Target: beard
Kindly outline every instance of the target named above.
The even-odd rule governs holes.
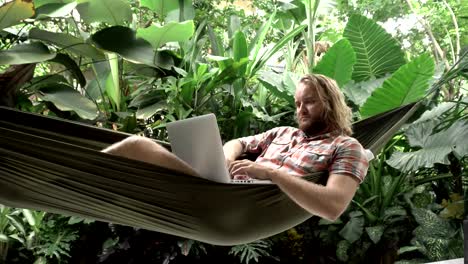
[[[310,118],[301,119],[297,117],[298,127],[301,130],[309,136],[313,136],[318,135],[322,133],[324,133],[327,128],[327,126],[324,120],[318,119],[320,120],[314,119],[308,119]]]

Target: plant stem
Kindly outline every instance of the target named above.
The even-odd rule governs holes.
[[[450,6],[446,1],[447,0],[442,0],[442,2],[448,10],[450,14],[452,21],[454,25],[456,40],[456,50],[454,56],[454,61],[458,60],[458,57],[460,53],[460,35],[459,28],[456,16],[455,15],[452,8]]]

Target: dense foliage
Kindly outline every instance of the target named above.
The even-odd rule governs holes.
[[[126,132],[143,134],[156,139],[167,140],[165,126],[167,122],[211,112],[217,115],[223,140],[260,132],[279,125],[295,125],[293,96],[296,82],[301,75],[309,72],[320,73],[334,78],[344,92],[357,120],[409,103],[420,101],[422,105],[418,113],[382,150],[371,163],[368,175],[346,212],[335,223],[314,217],[302,224],[276,236],[244,245],[221,247],[133,228],[37,211],[0,206],[0,263],[205,263],[211,260],[226,263],[395,263],[420,263],[463,256],[463,233],[461,227],[467,181],[468,129],[467,111],[468,45],[468,4],[464,1],[367,0],[351,1],[289,0],[267,1],[171,0],[14,0],[0,2],[0,70],[0,104],[46,115],[51,115]]]

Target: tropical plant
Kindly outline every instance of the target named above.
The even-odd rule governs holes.
[[[70,257],[69,253],[71,248],[71,244],[78,238],[76,229],[72,227],[70,218],[57,215],[47,214],[44,212],[34,211],[26,209],[22,209],[10,208],[0,205],[0,246],[2,259],[2,263],[22,263],[31,257],[35,260],[34,263],[47,263],[51,261],[57,263],[63,262]],[[9,253],[9,248],[17,248],[17,251]]]
[[[260,240],[246,244],[239,245],[232,247],[229,253],[233,255],[238,257],[241,263],[249,264],[252,261],[259,262],[260,257],[267,257],[272,256],[268,249],[271,247],[270,243],[266,240]]]

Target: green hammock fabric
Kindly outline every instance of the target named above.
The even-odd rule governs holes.
[[[147,229],[219,245],[232,245],[250,242],[279,233],[301,223],[312,216],[293,202],[274,185],[232,185],[216,183],[179,173],[150,164],[103,153],[99,150],[128,136],[127,134],[77,123],[0,107],[0,204],[14,207],[27,208],[88,218]],[[354,124],[355,136],[364,146],[376,153],[413,113],[418,106],[411,104]],[[326,172],[307,176],[306,180],[322,183],[326,181]]]

